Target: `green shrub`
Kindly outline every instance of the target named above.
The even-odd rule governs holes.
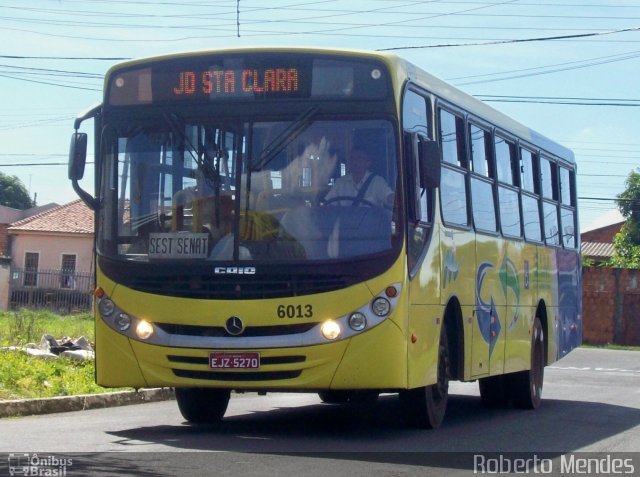
[[[94,381],[94,360],[89,360],[80,362],[63,357],[49,360],[28,355],[25,351],[5,350],[0,351],[0,400],[31,398],[39,398],[108,392],[113,390],[100,387]],[[39,344],[43,334],[48,334],[59,340],[65,338],[78,338],[82,335],[91,342],[95,339],[93,317],[90,313],[62,316],[46,311],[19,310],[19,311],[0,312],[0,347],[21,346],[31,342]]]

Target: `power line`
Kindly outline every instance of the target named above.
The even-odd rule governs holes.
[[[0,55],[0,58],[11,59],[34,59],[57,60],[87,60],[110,61],[121,61],[133,59],[130,57],[73,57],[51,56],[36,56],[14,55]]]
[[[474,95],[474,96],[487,102],[499,102],[522,103],[545,104],[575,105],[580,106],[605,106],[628,107],[636,107],[640,106],[640,99],[612,99],[592,98],[552,97],[518,96],[496,95],[481,95]]]
[[[411,46],[382,48],[376,50],[378,51],[387,51],[409,49],[416,49],[439,48],[449,47],[472,46],[477,46],[533,42],[550,41],[594,37],[608,35],[627,32],[640,31],[640,27],[634,27],[630,28],[627,28],[602,32],[594,32],[581,34],[561,35],[545,37],[540,37],[519,39],[497,40],[482,42],[459,44],[422,45],[418,46]]]

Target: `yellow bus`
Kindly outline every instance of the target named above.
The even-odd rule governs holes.
[[[581,343],[581,304],[575,161],[572,152],[398,57],[377,52],[294,48],[243,48],[192,52],[124,62],[108,70],[102,104],[77,117],[70,152],[69,177],[77,193],[96,212],[96,381],[104,387],[173,387],[183,418],[194,423],[217,423],[223,418],[232,392],[314,392],[326,403],[373,403],[381,393],[399,393],[410,426],[438,428],[445,414],[450,380],[478,381],[484,404],[536,408],[540,405],[544,368]],[[81,188],[87,153],[87,134],[79,131],[82,122],[92,118],[95,137],[95,195]]]

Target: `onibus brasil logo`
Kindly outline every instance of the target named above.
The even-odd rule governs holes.
[[[14,476],[63,477],[68,475],[66,470],[73,465],[73,459],[60,457],[52,455],[48,455],[24,453],[11,453],[8,458],[9,464],[9,475]]]

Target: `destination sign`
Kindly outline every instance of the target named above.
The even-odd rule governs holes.
[[[173,232],[171,233],[152,233],[149,237],[149,243],[148,254],[150,259],[203,259],[208,257],[208,239],[209,235],[206,233],[195,233]]]
[[[233,70],[210,70],[202,72],[196,71],[178,71],[178,81],[171,91],[175,97],[199,95],[234,95],[238,92],[247,93],[289,93],[294,94],[300,92],[299,77],[299,72],[297,68],[280,67],[280,68]]]
[[[383,65],[375,61],[344,58],[328,58],[302,54],[254,54],[243,56],[218,56],[204,57],[198,56],[166,60],[148,61],[135,67],[112,71],[108,77],[106,103],[113,106],[162,104],[183,102],[246,101],[284,99],[380,99],[389,94],[389,79]]]

